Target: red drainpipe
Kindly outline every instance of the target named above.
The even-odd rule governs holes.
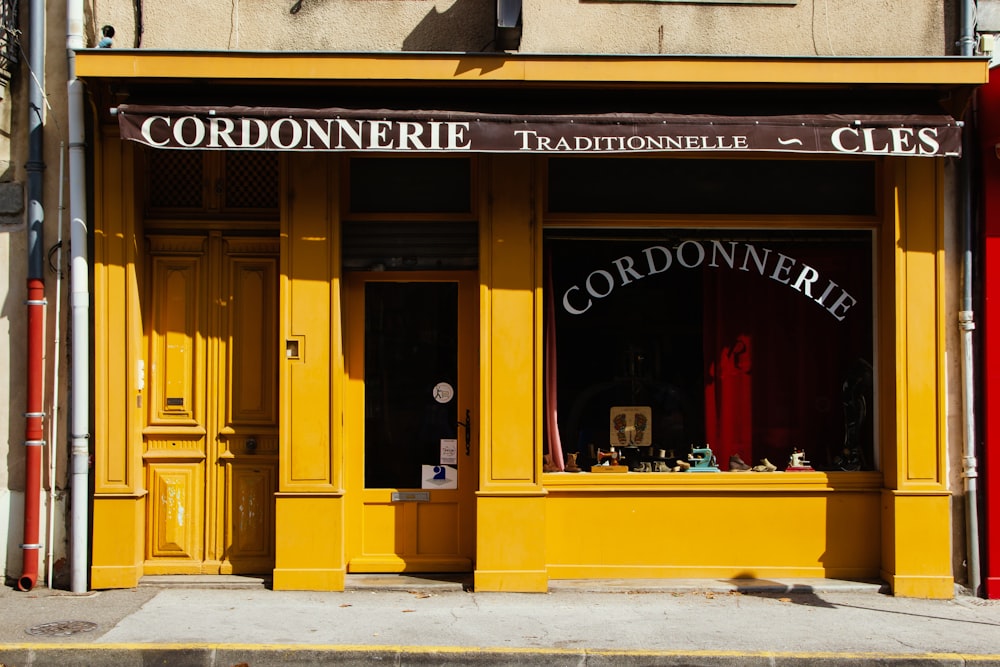
[[[42,449],[44,445],[43,434],[43,417],[42,358],[44,311],[45,304],[43,280],[28,278],[28,295],[27,388],[27,409],[26,416],[24,517],[23,552],[23,573],[16,584],[21,591],[30,591],[37,581],[40,544],[40,504]]]

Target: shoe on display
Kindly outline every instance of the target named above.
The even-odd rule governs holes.
[[[771,463],[765,458],[760,460],[760,464],[756,465],[751,468],[751,471],[756,472],[773,472],[777,471],[777,467]]]
[[[729,471],[749,471],[752,467],[743,461],[739,454],[733,454],[729,460]]]

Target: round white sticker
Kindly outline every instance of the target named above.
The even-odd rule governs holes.
[[[454,389],[448,382],[440,382],[433,388],[433,396],[436,401],[443,404],[451,401],[454,396]]]

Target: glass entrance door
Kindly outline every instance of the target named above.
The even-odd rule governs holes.
[[[476,406],[478,320],[474,274],[463,272],[419,273],[350,273],[346,281],[347,366],[348,376],[346,489],[349,495],[349,570],[355,572],[470,571],[474,552],[475,491],[478,474]]]

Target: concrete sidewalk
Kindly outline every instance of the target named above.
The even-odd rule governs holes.
[[[103,591],[78,595],[40,588],[26,593],[4,588],[0,593],[0,666],[28,665],[177,665],[220,666],[420,664],[523,665],[1000,665],[1000,603],[962,595],[947,601],[912,600],[885,595],[878,583],[825,580],[675,580],[553,581],[545,594],[474,593],[464,579],[350,575],[347,591],[335,593],[272,591],[265,580],[239,577],[148,578],[136,589]]]

